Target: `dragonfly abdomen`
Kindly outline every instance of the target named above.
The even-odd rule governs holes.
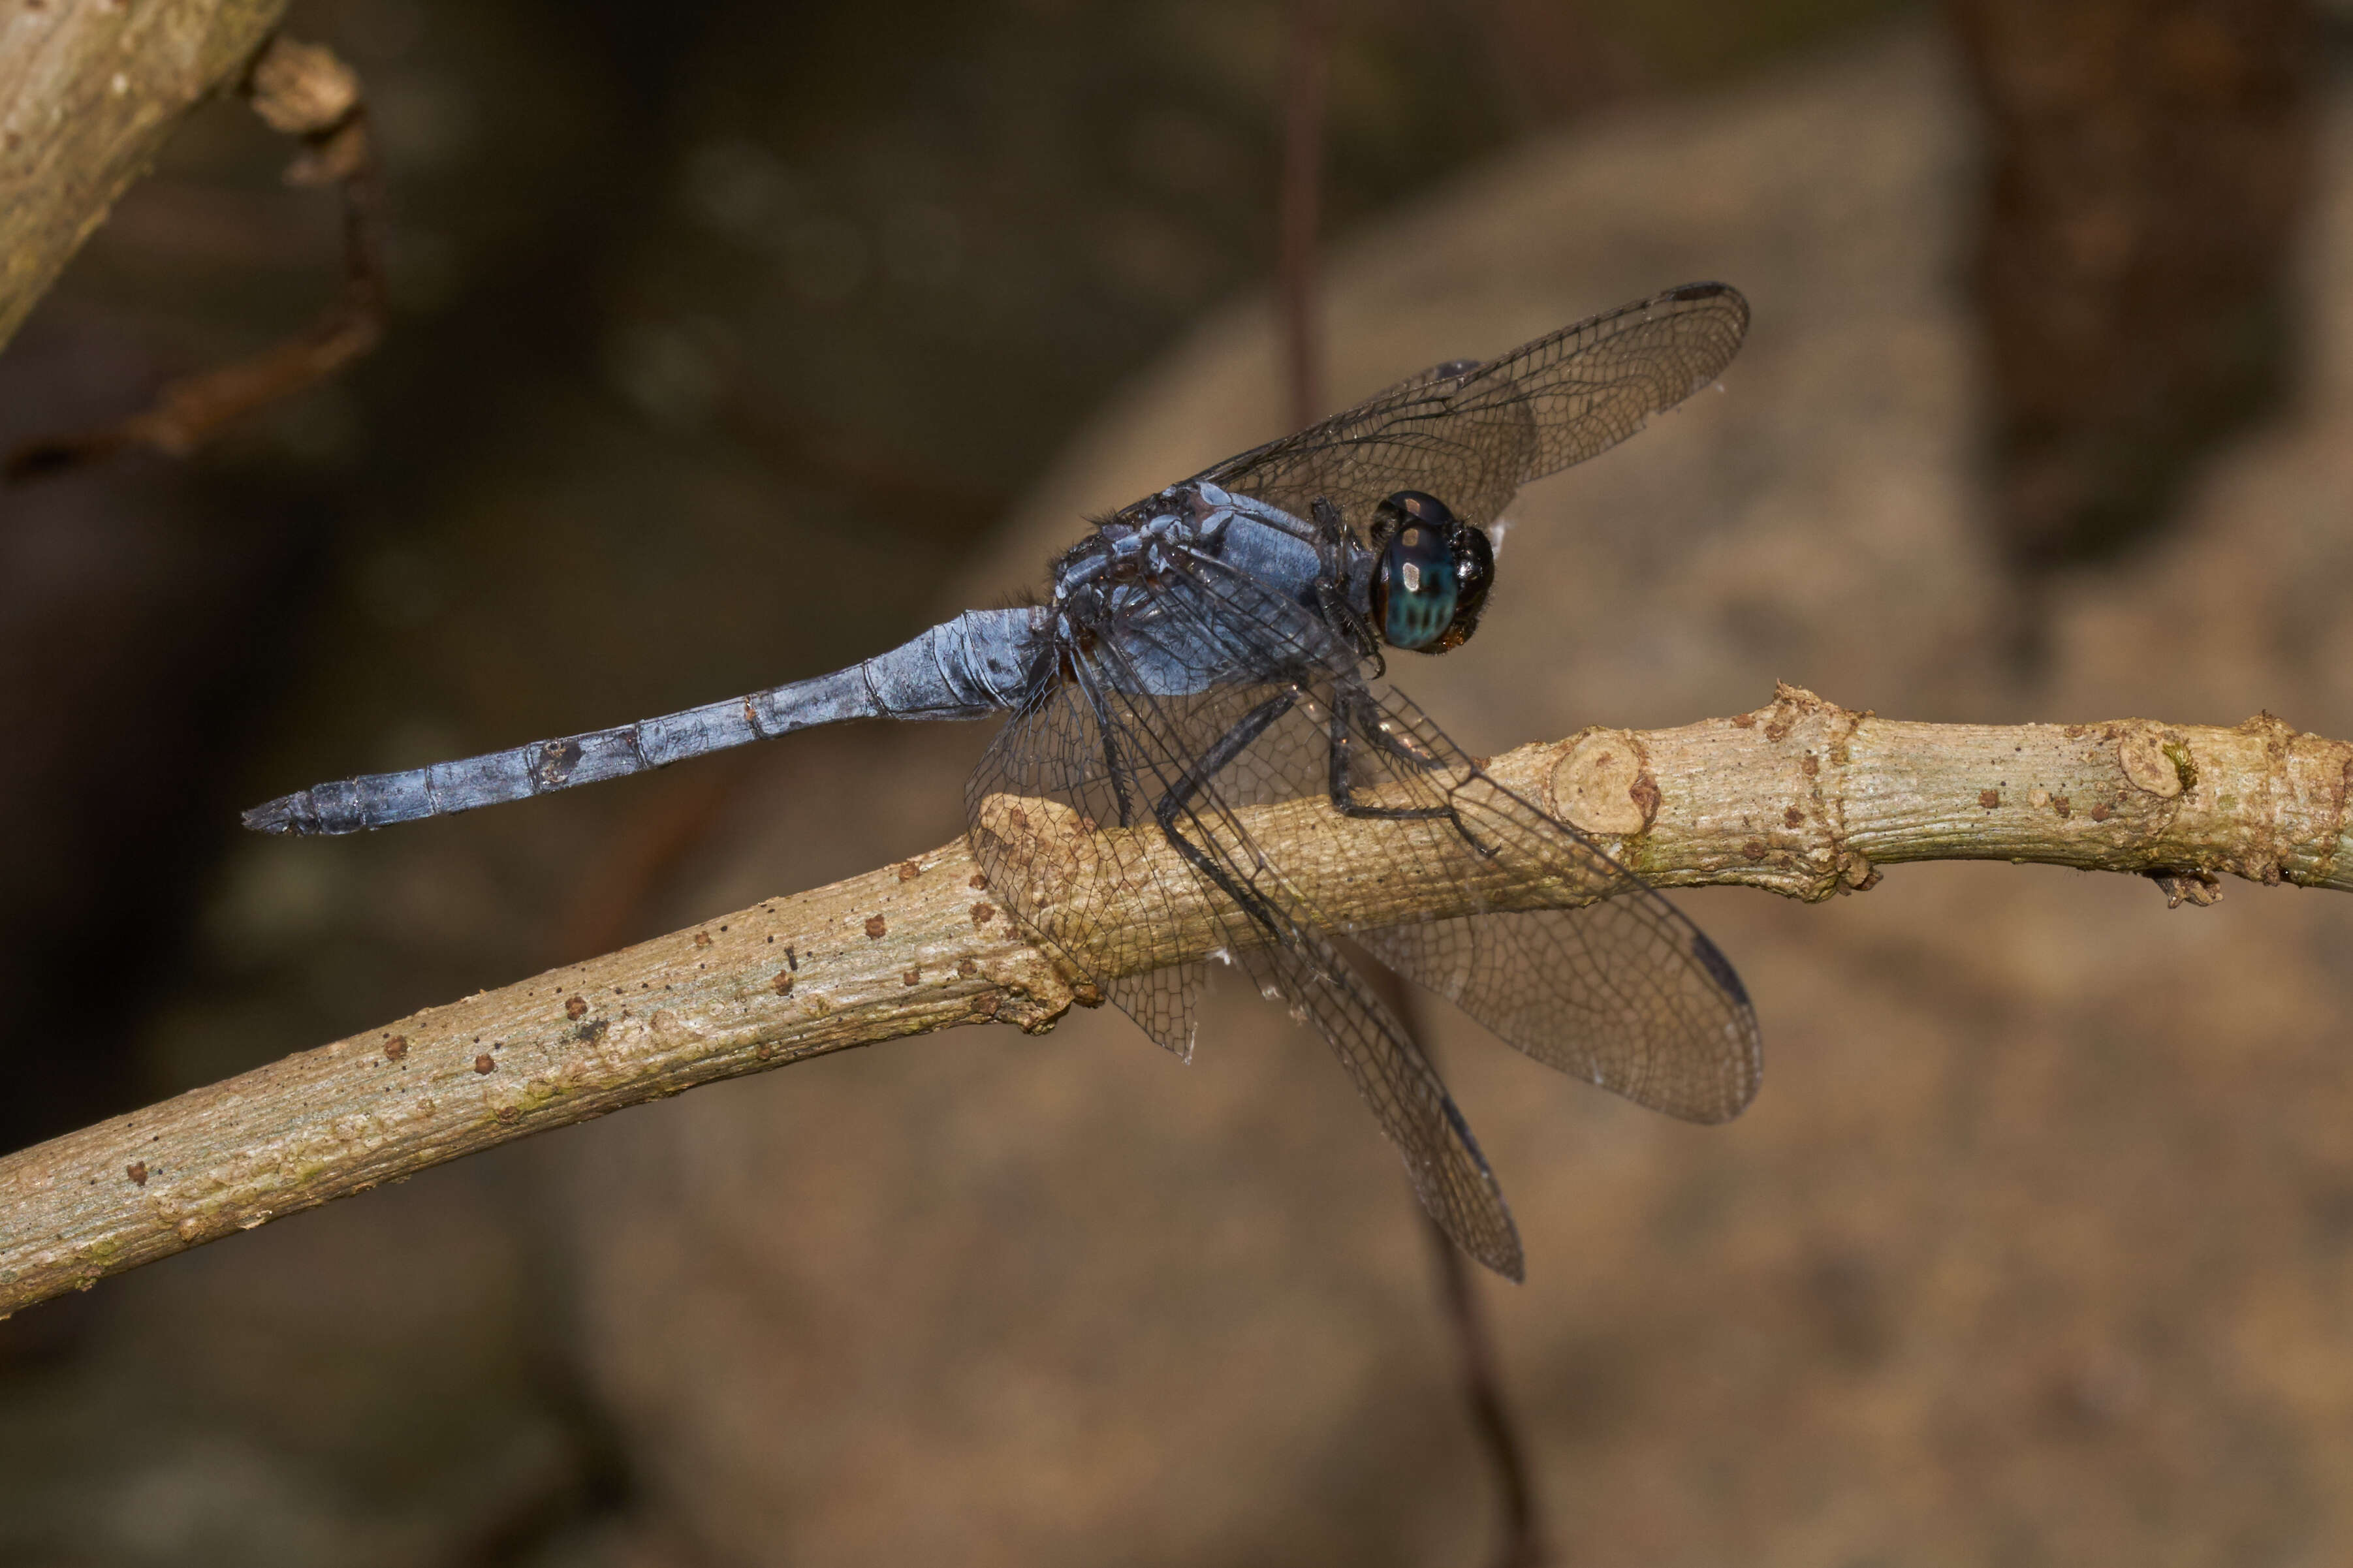
[[[1033,679],[1041,648],[1039,611],[1018,609],[967,612],[886,653],[831,674],[618,727],[533,742],[507,750],[409,770],[322,784],[246,811],[246,826],[273,834],[340,835],[460,812],[659,768],[674,762],[814,726],[858,718],[974,719],[1017,703]]]

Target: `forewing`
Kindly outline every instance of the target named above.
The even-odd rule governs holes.
[[[1484,363],[1459,362],[1426,372],[1296,434],[1226,460],[1198,477],[1304,518],[1316,497],[1329,498],[1351,524],[1365,527],[1379,501],[1398,489],[1418,489],[1434,495],[1462,520],[1481,526],[1492,521],[1524,484],[1593,457],[1634,433],[1652,414],[1672,406],[1717,380],[1740,346],[1749,317],[1746,299],[1726,284],[1685,285],[1580,322]]]

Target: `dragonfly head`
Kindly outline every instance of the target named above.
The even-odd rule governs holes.
[[[1370,542],[1377,559],[1371,587],[1373,619],[1383,640],[1393,647],[1432,654],[1446,652],[1465,643],[1474,631],[1494,573],[1492,544],[1482,530],[1460,521],[1440,500],[1419,491],[1398,491],[1379,503],[1373,523]]]

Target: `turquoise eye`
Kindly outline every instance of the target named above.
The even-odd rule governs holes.
[[[1374,511],[1370,541],[1377,558],[1369,586],[1371,617],[1379,639],[1394,648],[1438,655],[1462,645],[1475,631],[1495,571],[1492,545],[1482,529],[1462,523],[1441,500],[1418,491],[1398,491],[1384,500]]]
[[[1382,553],[1377,582],[1383,639],[1390,646],[1408,650],[1426,649],[1443,637],[1455,617],[1460,583],[1452,551],[1447,539],[1434,527],[1410,521],[1392,533]]]

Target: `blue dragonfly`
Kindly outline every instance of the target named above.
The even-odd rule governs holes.
[[[1034,937],[1168,1049],[1189,1058],[1208,960],[1144,969],[1102,911],[1143,900],[1150,911],[1208,900],[1227,940],[1218,952],[1326,1039],[1402,1155],[1419,1198],[1451,1237],[1491,1268],[1521,1278],[1522,1247],[1496,1180],[1443,1084],[1409,1034],[1358,974],[1338,937],[1450,1000],[1527,1056],[1672,1116],[1717,1122],[1746,1108],[1762,1070],[1757,1020],[1736,970],[1701,931],[1584,833],[1497,783],[1387,680],[1388,653],[1446,654],[1471,640],[1496,575],[1493,524],[1521,486],[1602,452],[1722,374],[1745,336],[1748,306],[1732,287],[1703,282],[1667,290],[1555,332],[1494,360],[1440,364],[1298,433],[1232,458],[1105,518],[1053,564],[1050,596],[1036,605],[965,612],[895,648],[839,671],[669,715],[421,768],[320,784],[248,811],[246,826],[268,833],[340,834],[441,816],[626,774],[818,724],[854,719],[965,720],[1010,715],[966,788],[973,847],[991,887]],[[1321,801],[1320,824],[1388,822],[1397,870],[1433,885],[1519,879],[1577,889],[1593,901],[1565,909],[1495,909],[1364,930],[1325,917],[1250,830],[1246,806]],[[1103,838],[1132,847],[1086,862],[1098,884],[1043,896],[1004,801],[1060,802],[1081,822],[1146,830]]]

